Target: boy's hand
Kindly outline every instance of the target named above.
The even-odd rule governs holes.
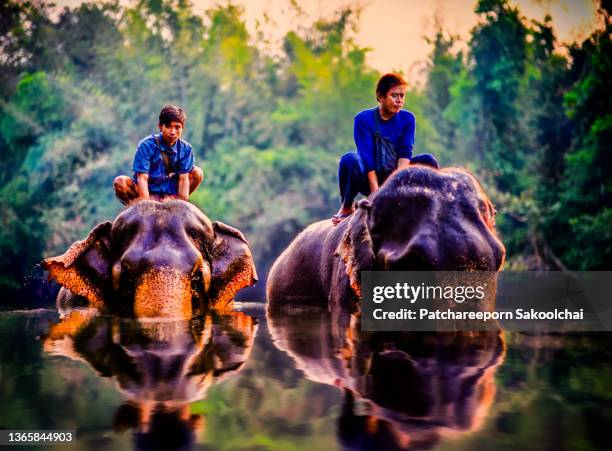
[[[377,191],[379,187],[378,183],[378,179],[375,171],[371,171],[367,173],[367,174],[370,190],[370,194],[371,194]]]
[[[187,201],[189,197],[190,189],[189,172],[184,174],[179,174],[178,189],[178,197],[183,200]]]
[[[401,169],[409,167],[410,163],[410,160],[407,158],[399,158],[398,163],[398,169]]]

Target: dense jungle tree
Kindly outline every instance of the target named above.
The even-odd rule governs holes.
[[[116,1],[90,3],[57,11],[44,1],[0,0],[0,207],[2,211],[0,233],[0,286],[17,290],[43,255],[60,252],[100,221],[113,217],[122,208],[113,196],[111,184],[116,174],[129,173],[137,140],[156,130],[156,114],[165,102],[184,104],[189,115],[184,137],[194,145],[197,162],[205,168],[205,183],[191,199],[211,216],[241,228],[253,243],[256,260],[263,273],[280,250],[307,223],[330,216],[337,207],[337,163],[339,155],[354,148],[352,132],[354,114],[375,104],[374,85],[379,74],[367,64],[367,50],[358,46],[351,37],[359,22],[359,11],[351,8],[338,11],[335,16],[287,32],[282,48],[273,53],[259,31],[248,30],[242,8],[232,4],[213,7],[200,16],[185,0],[141,0],[126,6]],[[600,4],[601,27],[582,43],[570,44],[568,54],[560,54],[549,17],[542,22],[528,21],[508,0],[480,0],[474,10],[480,18],[463,52],[456,51],[456,39],[441,29],[434,34],[424,90],[410,84],[405,106],[417,115],[416,152],[434,152],[444,165],[461,165],[474,171],[498,206],[498,229],[508,248],[508,268],[601,269],[608,267],[612,251],[610,156],[611,113],[610,8],[607,1]]]

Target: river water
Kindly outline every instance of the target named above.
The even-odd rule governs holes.
[[[72,444],[23,446],[17,449],[129,450],[134,449],[264,450],[417,449],[458,450],[576,450],[607,449],[609,427],[612,423],[612,334],[537,335],[505,332],[461,336],[410,333],[362,334],[352,319],[332,320],[325,311],[307,310],[266,316],[264,303],[241,303],[234,312],[226,312],[191,321],[139,321],[99,315],[84,309],[61,319],[54,309],[0,313],[0,429],[74,430],[77,438]]]

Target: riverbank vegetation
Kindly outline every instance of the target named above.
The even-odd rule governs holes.
[[[380,74],[366,63],[367,50],[354,43],[351,31],[360,24],[358,10],[342,9],[335,17],[286,33],[281,51],[273,51],[262,30],[249,32],[240,6],[216,6],[201,17],[183,0],[142,0],[128,7],[112,1],[64,9],[57,14],[44,1],[0,0],[0,109],[0,255],[0,285],[5,290],[17,290],[42,256],[60,253],[72,242],[83,238],[95,223],[114,217],[121,208],[111,191],[114,176],[130,172],[136,142],[156,129],[156,116],[163,103],[179,103],[187,109],[188,120],[184,138],[193,144],[198,164],[204,168],[205,182],[191,199],[211,217],[240,228],[249,237],[262,275],[294,235],[309,223],[332,215],[338,204],[336,173],[339,155],[353,148],[353,114],[375,104],[374,85]],[[475,172],[498,209],[497,227],[508,250],[508,269],[607,269],[612,256],[611,99],[612,60],[610,4],[603,1],[599,10],[600,28],[584,41],[560,45],[548,17],[542,22],[529,20],[506,0],[479,0],[475,12],[481,19],[463,50],[458,51],[457,39],[442,29],[428,39],[432,49],[423,86],[411,85],[405,106],[417,115],[416,153],[433,152],[444,166],[464,166]]]

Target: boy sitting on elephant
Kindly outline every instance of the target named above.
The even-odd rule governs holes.
[[[188,200],[190,194],[199,186],[203,178],[203,172],[201,168],[196,166],[192,147],[189,143],[181,139],[186,119],[186,115],[183,109],[174,105],[165,105],[159,115],[158,126],[160,133],[150,135],[139,142],[134,160],[133,167],[134,174],[133,178],[123,175],[116,177],[114,181],[115,196],[124,204],[128,205],[137,200],[175,198]]]
[[[377,107],[362,111],[354,117],[354,138],[358,153],[350,152],[342,156],[339,165],[339,185],[342,202],[341,209],[331,218],[334,226],[354,212],[353,201],[359,193],[367,196],[378,190],[379,186],[387,179],[391,172],[382,170],[377,154],[377,138],[381,137],[394,149],[393,156],[392,169],[401,169],[413,164],[421,164],[439,168],[438,163],[432,154],[412,155],[415,137],[415,115],[409,111],[402,110],[404,103],[407,84],[401,75],[389,72],[380,78],[376,87]]]

